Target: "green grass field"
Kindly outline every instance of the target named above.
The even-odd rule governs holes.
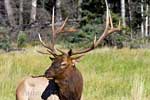
[[[143,50],[139,49],[135,50],[125,49],[120,49],[122,50],[103,48],[105,49],[101,49],[93,50],[95,51],[89,53],[85,56],[81,60],[77,65],[77,66],[80,70],[84,78],[84,83],[83,100],[150,100],[150,50],[146,50],[146,49]],[[36,52],[37,48],[33,48],[29,49],[25,50],[27,51],[16,52],[12,52],[8,53],[0,54],[0,100],[15,100],[15,90],[17,85],[21,79],[27,76],[32,75],[38,75],[43,74],[45,70],[49,67],[51,63],[48,57],[49,56],[39,54]]]

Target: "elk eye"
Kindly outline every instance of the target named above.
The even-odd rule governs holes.
[[[63,62],[62,61],[61,66],[62,69],[66,67],[67,63],[68,62]]]
[[[66,66],[67,64],[67,62],[63,62],[62,61],[61,66]]]

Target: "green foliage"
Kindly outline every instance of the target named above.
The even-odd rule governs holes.
[[[11,45],[10,40],[10,39],[7,33],[7,29],[3,27],[0,27],[0,49],[2,49],[6,51],[9,51]]]
[[[26,33],[25,33],[22,31],[20,31],[17,38],[17,43],[18,47],[22,47],[25,46],[25,45],[27,41],[27,37]]]
[[[90,0],[86,1],[88,0],[83,0],[82,7],[81,5],[82,9],[82,18],[83,16],[82,20],[81,25],[84,25],[89,23],[93,23],[94,20],[99,19],[100,20],[101,19],[103,15],[105,10],[104,11],[105,7],[104,9],[104,3],[102,1],[98,0],[93,0],[95,1]],[[101,20],[100,22],[102,22]]]
[[[149,46],[150,40],[150,36],[148,37],[140,38],[132,40],[129,45],[129,46],[131,49],[144,48],[150,48],[150,44]]]
[[[5,27],[1,27],[0,25],[0,32],[7,33],[8,29]]]
[[[83,16],[82,20],[81,25],[84,25],[89,23],[93,23],[94,20],[98,18],[100,19],[104,13],[105,9],[104,11],[105,7],[104,9],[104,2],[99,0],[93,0],[95,1],[91,0],[83,0],[83,2],[81,6],[82,10],[82,18]]]
[[[69,48],[78,47],[86,47],[90,45],[89,43],[93,42],[94,37],[95,35],[99,35],[101,33],[101,29],[99,25],[93,24],[88,24],[84,26],[83,26],[79,32],[72,34],[68,36],[63,37],[65,36],[60,37],[61,39],[61,41],[67,42],[64,44],[68,44],[69,45],[65,45]]]
[[[10,46],[11,44],[10,45],[10,40],[8,36],[6,34],[6,36],[0,39],[0,49],[2,49],[6,51],[9,51]]]
[[[105,40],[105,45],[110,46],[108,47],[112,47],[116,46],[118,48],[123,48],[124,45],[123,44],[124,41],[126,41],[127,37],[125,34],[121,33],[113,33],[112,35],[108,36]]]
[[[79,32],[72,34],[68,36],[63,36],[59,37],[62,39],[59,39],[61,43],[61,45],[64,45],[69,48],[75,48],[73,47],[78,48],[76,47],[82,48],[89,47],[90,44],[91,46],[91,42],[92,44],[95,36],[96,34],[97,40],[100,36],[100,34],[101,36],[104,30],[105,26],[100,24],[85,24],[87,25],[83,26]],[[110,46],[114,47],[112,46],[117,46],[118,48],[122,48],[123,46],[123,42],[128,40],[128,34],[127,34],[120,32],[116,32],[118,33],[113,33],[113,34],[108,36],[100,45],[101,46]]]

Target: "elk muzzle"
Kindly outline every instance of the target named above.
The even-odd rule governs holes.
[[[55,75],[54,71],[50,70],[52,69],[47,69],[45,72],[45,77],[48,79],[53,79]]]

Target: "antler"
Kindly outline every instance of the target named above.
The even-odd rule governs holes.
[[[113,25],[112,19],[108,6],[107,0],[105,0],[106,4],[106,11],[107,9],[106,16],[106,24],[105,29],[103,33],[99,38],[100,39],[96,40],[96,35],[94,38],[93,45],[92,43],[91,47],[88,48],[80,51],[72,51],[71,55],[82,54],[90,51],[94,49],[103,41],[105,37],[114,32],[120,31],[121,30],[120,25],[120,20],[118,26],[119,27],[114,28]]]
[[[56,38],[55,40],[57,34],[61,32],[64,32],[64,27],[68,19],[68,17],[67,17],[61,26],[55,30],[55,26],[54,23],[55,19],[54,12],[55,14],[54,10],[54,6],[53,8],[52,19],[52,34],[51,38],[52,36],[51,43],[48,47],[45,42],[43,42],[41,37],[40,34],[38,34],[39,38],[40,41],[43,47],[47,48],[48,53],[54,55],[52,56],[57,56],[55,46],[54,48],[55,42]],[[48,54],[46,53],[44,53],[40,51],[37,52],[44,54]]]

